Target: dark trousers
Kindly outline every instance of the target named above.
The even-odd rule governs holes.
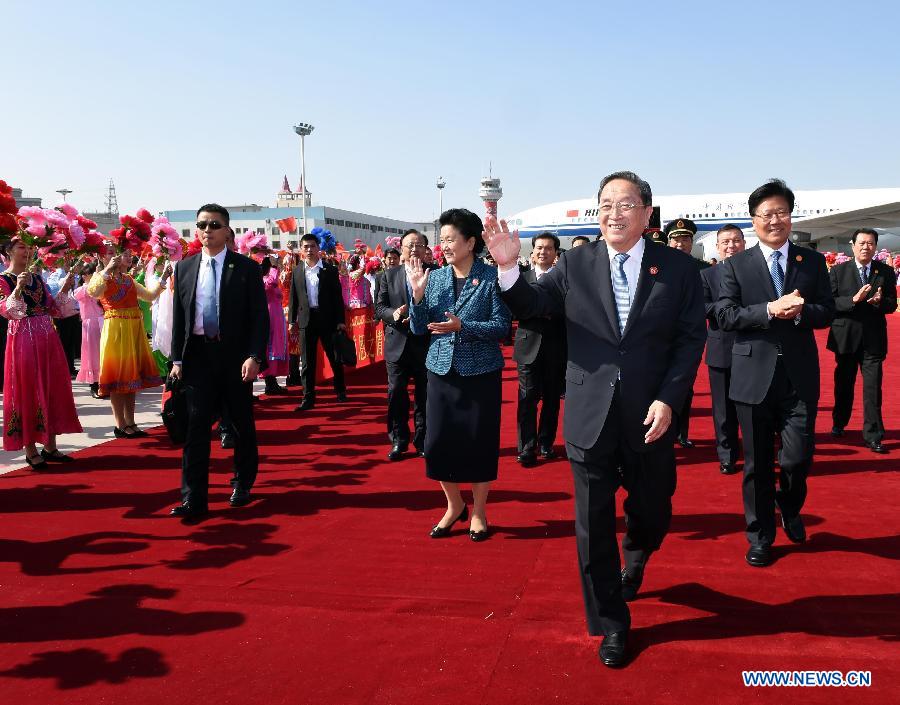
[[[188,419],[187,439],[184,445],[182,467],[182,499],[201,509],[207,505],[211,432],[212,421],[225,409],[228,413],[230,426],[235,439],[234,466],[237,487],[250,491],[255,481],[258,468],[258,450],[252,400],[252,384],[243,382],[240,377],[240,363],[228,363],[219,343],[206,341],[200,336],[192,336],[184,356],[183,377],[187,397]]]
[[[56,327],[67,361],[70,374],[76,374],[75,359],[80,357],[81,339],[81,333],[82,329],[80,315],[76,315],[54,320]]]
[[[651,452],[637,453],[625,443],[618,389],[614,396],[604,427],[596,444],[590,449],[582,449],[567,443],[567,449],[574,477],[576,542],[589,635],[609,634],[630,628],[630,613],[621,593],[621,566],[616,536],[616,491],[621,484],[627,491],[624,507],[626,532],[621,545],[625,567],[632,573],[644,567],[651,553],[659,548],[670,526],[672,511],[671,499],[676,487],[675,455],[670,441],[662,441]]]
[[[693,396],[693,389],[688,394],[682,407],[677,413],[677,433],[679,438],[684,439],[688,439],[690,419]]]
[[[519,363],[517,367],[519,388],[517,414],[518,438],[518,452],[536,453],[538,449],[536,445],[543,448],[552,447],[555,441],[557,432],[564,370],[557,359],[542,346],[533,363]],[[538,422],[538,402],[542,400],[540,419]]]
[[[880,442],[884,435],[884,427],[882,415],[882,381],[883,375],[882,364],[885,356],[876,356],[861,349],[854,354],[835,354],[836,364],[834,375],[834,391],[833,426],[843,428],[848,424],[852,411],[856,378],[858,369],[862,372],[863,388],[863,439],[867,442]]]
[[[745,514],[747,540],[754,546],[771,546],[775,537],[775,509],[777,505],[783,517],[792,518],[801,512],[807,493],[807,479],[814,451],[815,404],[809,405],[799,398],[789,380],[780,357],[769,390],[761,403],[754,405],[736,402],[737,413],[744,444],[743,502]],[[779,488],[776,492],[775,465],[775,434],[780,433],[781,445],[778,460],[780,469]]]
[[[388,399],[387,422],[388,435],[392,444],[398,444],[402,447],[408,447],[410,442],[409,411],[410,404],[408,384],[411,377],[414,384],[414,426],[415,430],[412,440],[415,449],[424,449],[426,426],[427,382],[427,371],[425,365],[426,349],[409,339],[399,360],[395,362],[386,361],[388,384]]]
[[[324,329],[317,309],[311,309],[308,326],[300,330],[301,360],[300,375],[304,393],[304,399],[315,400],[317,357],[317,346],[320,342],[334,373],[333,384],[336,393],[346,393],[343,365],[336,363],[332,338],[336,328]]]
[[[721,464],[734,464],[738,462],[740,451],[738,433],[737,413],[735,403],[729,397],[729,392],[731,373],[730,368],[723,368],[708,366],[708,371],[712,404],[712,413],[715,431],[717,455]]]

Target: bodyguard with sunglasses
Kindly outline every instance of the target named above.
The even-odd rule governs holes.
[[[269,317],[260,268],[256,262],[226,248],[229,219],[228,211],[218,204],[206,204],[197,211],[197,230],[204,249],[199,254],[179,262],[175,271],[175,279],[171,377],[182,380],[186,390],[189,422],[182,464],[182,503],[171,511],[171,515],[183,518],[201,517],[207,513],[211,423],[223,404],[228,409],[235,435],[235,480],[230,502],[232,506],[243,506],[249,502],[258,467],[258,451],[252,405],[252,383],[264,366],[269,330]]]

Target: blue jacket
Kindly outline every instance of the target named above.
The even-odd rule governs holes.
[[[501,369],[505,364],[498,342],[507,335],[512,315],[499,296],[497,270],[475,259],[459,299],[455,300],[453,267],[447,266],[430,272],[423,301],[410,307],[410,329],[416,335],[426,334],[428,322],[446,322],[445,312],[449,311],[461,319],[461,330],[453,333],[432,334],[426,358],[426,367],[436,374],[446,375],[452,367],[462,376],[473,376]]]

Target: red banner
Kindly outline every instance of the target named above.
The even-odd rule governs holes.
[[[357,358],[357,364],[356,369],[378,363],[384,359],[384,330],[380,322],[376,320],[373,306],[363,308],[347,309],[345,313],[348,335],[356,342]],[[317,351],[318,356],[317,373],[317,383],[332,378],[333,372],[331,367],[320,346]]]
[[[275,221],[279,228],[282,233],[287,233],[293,231],[297,229],[297,223],[296,218],[292,216],[287,218],[281,219]]]

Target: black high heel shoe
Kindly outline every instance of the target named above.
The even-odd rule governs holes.
[[[489,530],[486,524],[484,529],[480,531],[474,531],[470,529],[469,534],[470,539],[474,542],[480,542],[484,541],[488,538],[489,534]]]
[[[125,428],[131,430],[127,437],[136,438],[142,438],[147,437],[150,435],[141,429],[135,424],[131,424]]]
[[[460,521],[466,521],[469,515],[468,510],[468,506],[466,504],[459,516],[451,522],[448,526],[444,527],[437,525],[433,527],[430,533],[430,537],[434,539],[439,538],[443,538],[449,536],[452,528],[454,524]]]

